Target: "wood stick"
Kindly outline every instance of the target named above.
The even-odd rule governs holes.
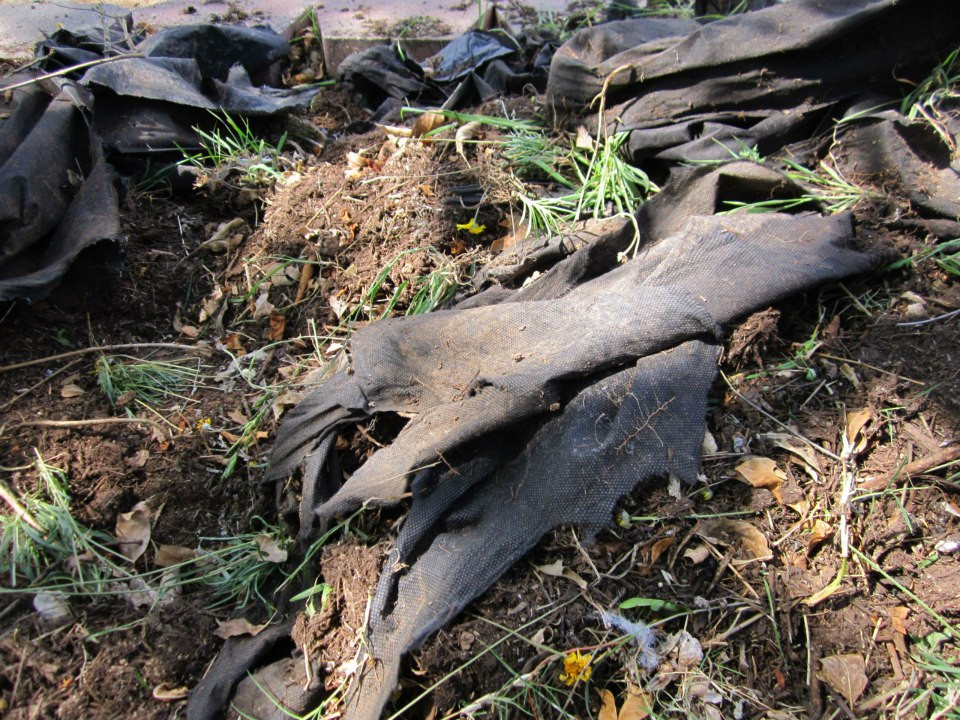
[[[960,459],[960,444],[956,444],[925,456],[904,466],[896,472],[868,480],[858,487],[864,490],[877,490],[885,488],[896,480],[905,479],[915,475],[922,474],[938,466]]]

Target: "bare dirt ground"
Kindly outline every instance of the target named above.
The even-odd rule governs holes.
[[[624,501],[609,529],[590,542],[569,527],[556,531],[409,660],[391,711],[405,717],[610,717],[610,701],[633,708],[620,717],[787,718],[958,717],[960,611],[957,435],[960,430],[960,329],[955,318],[935,319],[960,307],[957,273],[922,232],[893,229],[897,199],[856,205],[859,241],[889,258],[882,270],[790,300],[729,328],[729,344],[709,410],[703,488],[642,487]],[[342,352],[346,326],[405,312],[416,299],[416,280],[440,269],[463,282],[511,235],[505,207],[487,207],[479,217],[457,202],[462,186],[483,181],[448,142],[400,143],[368,124],[348,96],[331,90],[311,113],[315,124],[337,131],[320,154],[305,154],[273,189],[248,194],[216,186],[185,194],[131,187],[123,200],[124,262],[108,266],[94,254],[75,266],[55,296],[33,306],[17,303],[0,308],[5,360],[0,373],[0,452],[5,486],[20,497],[38,490],[37,458],[66,472],[73,518],[86,527],[113,534],[119,517],[143,501],[152,515],[149,543],[132,568],[154,570],[162,547],[198,548],[249,532],[283,537],[274,489],[262,484],[263,465],[280,417]],[[74,719],[183,717],[183,689],[195,685],[219,649],[218,624],[241,613],[254,624],[270,619],[264,602],[220,603],[214,584],[188,584],[169,602],[136,607],[126,591],[69,599],[69,613],[52,621],[6,581],[0,612],[0,717]],[[367,599],[399,514],[369,510],[331,537],[320,561],[331,599],[298,617],[292,640],[320,663],[326,688],[335,691],[357,650]],[[197,368],[189,384],[158,398],[107,398],[96,377],[105,357],[116,365],[151,359]],[[606,627],[599,612],[613,608],[627,621],[645,621],[673,648],[653,673],[643,669],[627,627]],[[400,429],[382,421],[339,439],[347,474]],[[574,650],[589,658],[590,673],[569,686],[562,676]],[[221,223],[236,220],[219,246],[204,245]],[[456,227],[473,219],[487,226],[483,234]],[[279,574],[258,586],[268,597]]]

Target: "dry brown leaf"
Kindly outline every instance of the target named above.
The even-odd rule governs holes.
[[[412,129],[407,127],[399,126],[380,125],[379,127],[388,135],[390,136],[402,138],[408,138],[412,136]]]
[[[268,317],[274,312],[275,306],[268,300],[268,294],[265,292],[260,294],[260,295],[253,304],[253,320],[259,320]]]
[[[671,546],[675,539],[675,536],[667,536],[656,541],[649,546],[649,558],[648,565],[654,566],[664,551]]]
[[[60,396],[65,399],[75,398],[85,394],[85,390],[73,382],[65,384],[61,387]]]
[[[269,329],[267,339],[271,341],[278,341],[283,339],[286,325],[286,319],[284,315],[275,311],[271,311],[269,317]]]
[[[783,499],[780,493],[780,486],[787,477],[778,467],[774,460],[763,457],[751,457],[739,464],[735,470],[742,480],[754,487],[768,489],[774,496],[778,503],[783,504]]]
[[[300,303],[306,295],[308,289],[315,272],[313,263],[308,263],[303,266],[299,279],[297,291],[294,300],[294,304]]]
[[[907,632],[905,621],[910,612],[909,608],[901,606],[889,608],[887,610],[890,618],[891,625],[895,632],[905,636]]]
[[[221,622],[218,622],[218,627],[212,634],[223,639],[245,635],[255,636],[268,626],[269,623],[258,625],[252,623],[246,619],[241,617]]]
[[[816,472],[818,476],[823,474],[822,470],[815,452],[809,445],[791,435],[784,433],[765,433],[762,438],[771,442],[778,447],[792,454],[802,460],[805,467]],[[815,480],[819,478],[814,477]]]
[[[630,686],[626,697],[618,715],[618,720],[643,720],[651,715],[653,705],[653,699],[650,694],[632,686]]]
[[[136,561],[145,551],[151,537],[151,513],[145,502],[138,502],[131,511],[119,515],[116,522],[115,534],[120,546],[120,551],[126,558],[132,562]]]
[[[692,561],[696,565],[700,564],[710,557],[710,549],[705,545],[700,543],[700,545],[689,547],[683,552],[683,557]]]
[[[849,445],[854,445],[854,441],[862,431],[867,422],[871,419],[872,413],[868,407],[860,410],[848,412],[846,416],[846,429],[845,433],[847,441]],[[854,448],[856,452],[860,452],[866,445],[866,438],[863,436]]]
[[[428,184],[421,184],[416,186],[423,195],[430,198],[435,197],[435,193],[433,187]]]
[[[440,127],[445,124],[446,120],[443,114],[439,113],[428,112],[420,115],[415,122],[411,130],[411,137],[418,138]]]
[[[588,584],[583,578],[573,571],[564,567],[561,559],[549,564],[539,566],[535,566],[537,570],[549,576],[568,579],[576,584],[582,589],[586,588]]]
[[[594,141],[589,131],[583,126],[578,126],[576,135],[575,146],[579,149],[591,151],[594,149]]]
[[[159,567],[168,567],[193,560],[196,556],[196,552],[194,549],[181,546],[169,545],[159,545],[155,557],[154,564]]]
[[[739,557],[738,563],[770,560],[773,556],[765,536],[750,523],[746,521],[730,518],[717,518],[705,520],[699,527],[697,534],[704,539],[710,542],[735,548]]]
[[[240,442],[243,438],[240,436],[225,430],[220,430],[219,435],[227,442],[231,444],[235,444]]]
[[[602,689],[599,691],[601,698],[601,707],[596,720],[618,720],[615,698],[610,690]]]
[[[153,699],[162,702],[172,702],[182,700],[188,696],[189,688],[185,686],[181,686],[177,687],[167,683],[162,683],[153,688],[152,695]]]
[[[811,553],[816,547],[832,535],[834,528],[823,520],[818,518],[813,521],[810,525],[809,531],[810,533],[807,544],[807,554]]]
[[[226,337],[223,343],[224,347],[239,356],[245,355],[246,351],[238,334],[234,333]]]
[[[179,326],[175,326],[175,330],[188,337],[194,339],[198,337],[200,332],[198,328],[190,325],[180,324]]]
[[[854,706],[868,684],[868,680],[865,671],[866,667],[864,659],[861,655],[855,653],[830,656],[821,659],[821,667],[818,673],[818,677],[846,700],[850,707]]]
[[[221,223],[214,232],[209,239],[199,245],[197,250],[203,250],[215,253],[220,253],[229,251],[234,249],[239,245],[243,238],[243,234],[234,234],[246,224],[243,218],[238,217],[228,221]]]
[[[255,540],[265,560],[272,563],[282,563],[286,561],[288,556],[287,551],[281,548],[277,540],[269,535],[262,534],[255,537]]]
[[[136,468],[143,468],[150,456],[150,451],[146,449],[140,449],[131,456],[126,459],[126,463],[129,467]]]
[[[227,417],[234,422],[241,426],[246,424],[250,419],[242,412],[238,409],[232,409],[227,413]]]

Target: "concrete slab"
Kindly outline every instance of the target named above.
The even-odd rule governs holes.
[[[247,24],[267,24],[280,32],[308,8],[313,7],[324,36],[328,65],[332,69],[350,52],[378,43],[402,38],[405,46],[414,57],[423,57],[436,51],[444,42],[473,27],[478,19],[478,2],[474,0],[356,0],[237,0],[233,3],[214,0],[115,0],[111,5],[85,0],[64,3],[59,0],[0,0],[0,57],[10,59],[30,58],[35,43],[60,24],[69,25],[77,20],[94,21],[121,6],[132,10],[135,21],[159,28],[195,22],[233,20],[243,16]],[[532,0],[522,3],[511,0],[496,4],[513,23],[525,16],[529,20],[539,13],[545,16],[566,14],[570,0]],[[490,0],[481,0],[485,10]]]

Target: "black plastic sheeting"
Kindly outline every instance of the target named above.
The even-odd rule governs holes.
[[[606,129],[628,132],[632,159],[670,169],[662,190],[636,212],[641,248],[634,259],[620,262],[635,234],[632,223],[616,219],[592,221],[569,237],[528,239],[477,274],[475,295],[428,316],[380,321],[358,331],[351,342],[351,366],[330,379],[283,419],[266,475],[281,484],[294,472],[301,472],[300,540],[306,544],[330,519],[366,504],[390,505],[409,500],[410,509],[383,570],[372,603],[360,671],[347,695],[348,720],[377,720],[396,685],[400,658],[449,621],[553,528],[570,523],[591,535],[609,523],[616,501],[652,479],[672,475],[693,483],[699,471],[707,394],[714,380],[723,326],[802,290],[871,269],[878,259],[853,247],[857,235],[850,214],[723,214],[729,203],[803,197],[808,190],[771,167],[731,160],[748,147],[769,154],[785,147],[811,158],[833,141],[833,119],[849,114],[835,134],[834,159],[849,177],[901,182],[917,213],[916,226],[948,233],[957,227],[960,199],[955,153],[929,128],[869,104],[864,94],[888,89],[909,70],[919,77],[960,43],[960,7],[951,0],[799,0],[704,25],[696,21],[640,18],[603,24],[580,32],[556,52],[549,75],[547,101],[559,119],[583,125],[605,85]],[[373,81],[384,95],[451,102],[457,95],[386,47],[356,59],[355,84]],[[412,417],[391,444],[379,450],[344,482],[334,445],[340,430],[381,413]],[[266,652],[267,640],[233,639],[190,698],[188,719],[214,718],[230,686],[250,668],[236,658]],[[516,290],[535,269],[544,275]]]
[[[402,101],[441,106],[450,109],[471,106],[508,93],[519,93],[526,85],[539,92],[545,89],[550,61],[555,47],[548,42],[531,48],[503,32],[474,30],[465,33],[447,44],[440,52],[420,63],[405,55],[395,46],[381,45],[356,53],[344,59],[337,71],[338,78],[358,93],[363,102],[380,118],[397,109]]]
[[[288,55],[289,44],[270,29],[203,24],[182,26],[161,31],[144,40],[134,35],[130,13],[107,17],[96,27],[58,30],[37,46],[36,54],[48,71],[123,54],[144,54],[92,67],[75,79],[59,77],[12,90],[2,109],[10,114],[0,125],[0,301],[18,298],[35,302],[49,294],[79,253],[104,240],[119,240],[120,224],[113,169],[105,159],[107,153],[138,154],[173,151],[196,145],[195,125],[209,124],[211,110],[249,117],[273,116],[305,107],[318,89],[292,91],[255,84],[251,78],[266,79],[274,65]],[[30,73],[10,77],[8,85],[31,78]]]
[[[800,0],[710,23],[700,27],[695,21],[641,18],[604,24],[579,32],[555,53],[548,82],[548,105],[561,117],[567,113],[578,119],[606,85],[606,121],[610,131],[630,130],[629,151],[636,162],[655,158],[667,161],[725,160],[745,146],[757,147],[762,155],[814,134],[837,106],[874,87],[890,85],[914,71],[927,71],[960,43],[960,4],[952,0]]]

